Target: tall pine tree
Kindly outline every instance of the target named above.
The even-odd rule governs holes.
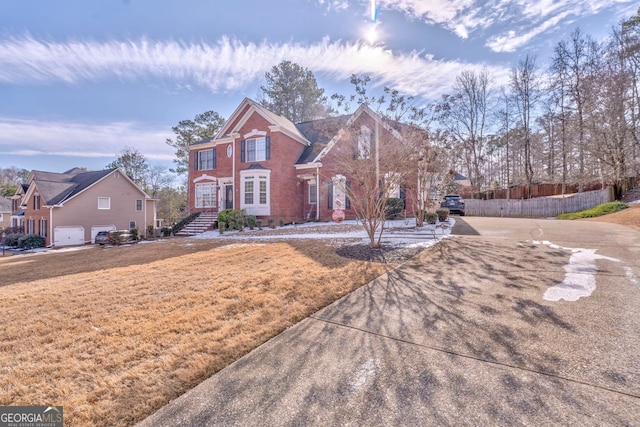
[[[286,60],[271,68],[270,72],[265,73],[266,84],[261,87],[261,93],[259,94],[260,104],[271,111],[284,117],[295,123],[313,120],[329,116],[332,110],[327,103],[327,98],[324,94],[324,89],[319,88],[315,77],[311,71],[296,64]]]

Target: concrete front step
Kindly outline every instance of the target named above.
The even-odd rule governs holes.
[[[199,234],[212,228],[217,221],[217,214],[203,213],[180,230],[176,235],[179,236],[190,236]]]

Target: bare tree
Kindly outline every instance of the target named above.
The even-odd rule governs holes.
[[[155,165],[150,167],[147,173],[145,181],[145,188],[149,195],[153,197],[157,197],[161,189],[164,188],[169,187],[173,184],[174,178],[169,172],[168,168],[164,166],[159,165]]]
[[[106,165],[106,168],[121,168],[132,181],[141,188],[145,189],[147,176],[149,170],[149,166],[146,159],[143,154],[136,149],[131,147],[125,147],[120,153],[116,160]]]
[[[555,69],[562,74],[562,81],[567,94],[563,108],[568,109],[574,119],[572,125],[577,134],[578,172],[578,178],[581,189],[587,177],[586,165],[587,159],[587,143],[585,131],[585,108],[589,101],[591,87],[588,82],[593,80],[588,77],[593,73],[597,49],[595,41],[578,28],[572,32],[569,42],[563,41],[559,42],[555,48],[554,65]]]
[[[344,200],[362,221],[372,248],[380,247],[385,224],[388,199],[400,196],[403,191],[412,190],[412,200],[423,204],[406,208],[423,214],[429,192],[425,187],[434,173],[433,167],[438,157],[430,146],[430,140],[425,124],[428,116],[424,108],[416,106],[412,97],[402,95],[397,91],[387,88],[380,97],[370,96],[366,87],[369,77],[352,76],[356,94],[350,97],[334,96],[346,111],[350,111],[350,102],[359,102],[359,107],[343,129],[339,144],[327,154],[333,158],[325,163],[335,165],[335,170],[325,171],[324,178],[332,181],[333,191],[345,195]],[[425,195],[422,200],[417,194]]]
[[[527,55],[524,60],[520,61],[518,67],[512,69],[511,82],[511,86],[514,94],[514,98],[519,115],[519,123],[523,131],[524,159],[524,171],[527,184],[530,185],[533,181],[532,130],[534,109],[540,97],[540,81],[535,62],[535,56]]]
[[[616,197],[622,197],[622,191],[626,191],[624,178],[633,171],[628,166],[629,160],[632,156],[633,134],[633,86],[631,73],[627,65],[626,57],[627,53],[623,40],[618,31],[614,30],[611,38],[605,47],[598,56],[598,65],[592,81],[592,103],[588,104],[590,113],[585,123],[591,137],[590,153],[599,165],[600,177],[605,183],[613,183],[616,190]]]
[[[482,189],[485,183],[482,172],[485,159],[487,138],[486,134],[491,120],[490,110],[492,99],[491,83],[487,69],[477,73],[465,70],[457,77],[453,90],[453,95],[445,95],[438,107],[440,121],[460,146],[467,172],[473,188]]]
[[[29,174],[29,171],[25,169],[21,169],[14,166],[4,168],[0,168],[0,197],[5,197],[12,196],[18,190],[18,185],[26,181]]]

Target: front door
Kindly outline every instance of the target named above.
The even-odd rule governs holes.
[[[225,209],[233,209],[233,185],[225,185]]]

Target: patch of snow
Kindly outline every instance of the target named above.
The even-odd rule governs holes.
[[[595,261],[601,259],[620,263],[619,259],[604,256],[596,254],[596,249],[562,247],[554,244],[548,241],[535,241],[532,243],[546,245],[554,249],[560,249],[570,251],[571,255],[568,264],[563,267],[566,273],[563,281],[547,289],[542,298],[547,301],[558,301],[562,299],[573,302],[582,297],[589,297],[596,288],[596,282],[595,275],[598,270]]]

